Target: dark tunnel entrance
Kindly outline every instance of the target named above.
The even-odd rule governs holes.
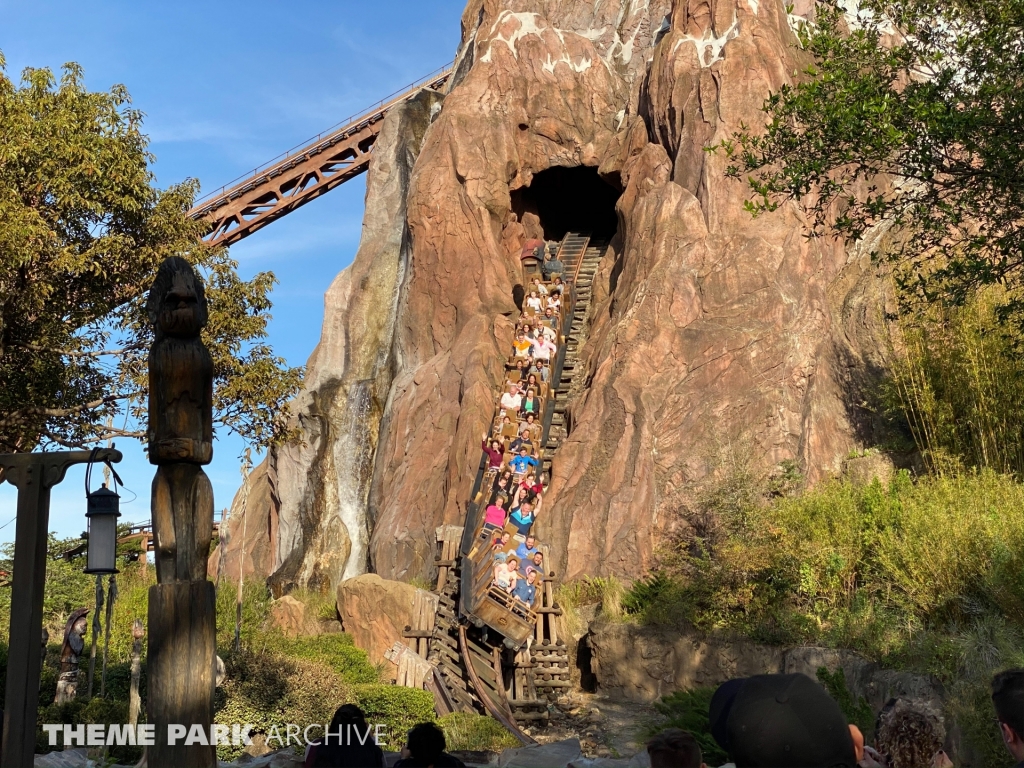
[[[535,175],[530,186],[511,192],[512,206],[521,221],[525,212],[539,215],[545,240],[561,240],[567,232],[589,232],[596,238],[609,240],[617,230],[616,202],[620,195],[618,190],[599,176],[596,167],[553,167]]]

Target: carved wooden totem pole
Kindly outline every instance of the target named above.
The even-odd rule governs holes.
[[[55,703],[60,704],[66,703],[76,698],[79,673],[79,661],[84,649],[84,636],[86,632],[88,608],[81,608],[75,610],[70,616],[66,624],[60,658],[60,671],[57,684]]]
[[[207,561],[212,534],[214,503],[211,484],[201,466],[212,460],[212,412],[213,362],[199,335],[207,320],[207,307],[202,282],[185,259],[171,257],[162,263],[148,298],[147,311],[156,333],[149,357],[149,411],[148,452],[150,462],[158,466],[152,489],[151,508],[158,584],[150,589],[148,617],[148,721],[156,726],[155,745],[149,748],[149,768],[216,768],[215,747],[179,739],[175,745],[168,745],[168,724],[199,725],[208,732],[213,716],[215,665],[215,587],[207,578]]]

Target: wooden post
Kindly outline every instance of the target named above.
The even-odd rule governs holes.
[[[12,587],[7,679],[3,728],[4,737],[0,764],[5,768],[22,768],[33,764],[34,758],[42,652],[41,642],[50,490],[64,478],[67,468],[74,464],[108,460],[118,462],[123,456],[113,448],[96,451],[72,451],[0,455],[0,468],[5,470],[4,478],[18,489],[13,582]]]
[[[213,362],[199,335],[207,320],[207,306],[202,283],[192,267],[183,258],[171,257],[162,263],[148,298],[147,311],[156,333],[149,357],[149,460],[158,467],[152,488],[151,502],[157,585],[150,588],[148,614],[148,721],[155,725],[156,740],[147,752],[149,768],[216,768],[215,746],[199,744],[169,743],[168,725],[198,725],[207,731],[213,720],[215,665],[215,587],[207,578],[207,562],[212,534],[214,507],[212,486],[201,466],[212,461],[212,416]]]
[[[142,640],[145,634],[145,627],[140,619],[135,619],[132,627],[133,643],[131,659],[131,673],[129,699],[129,725],[134,726],[138,723],[139,715],[141,711],[141,701],[139,691],[141,671],[141,660]]]
[[[101,614],[104,604],[104,592],[102,582],[102,575],[97,573],[95,591],[95,609],[93,613],[91,649],[87,678],[87,698],[92,699],[94,687],[94,679],[97,651],[99,644],[99,637],[102,630],[101,621]]]
[[[116,575],[110,574],[108,578],[108,588],[105,619],[106,623],[105,629],[101,676],[100,696],[105,698],[105,687],[108,656],[110,634],[113,615],[113,609],[117,594]]]

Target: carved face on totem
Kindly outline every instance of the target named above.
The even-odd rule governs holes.
[[[172,257],[162,263],[147,302],[147,312],[150,320],[156,328],[158,336],[185,338],[196,338],[208,320],[204,300],[204,289],[191,266],[181,257]]]

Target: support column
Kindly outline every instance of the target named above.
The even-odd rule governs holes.
[[[6,691],[0,764],[4,768],[21,768],[34,764],[40,674],[43,654],[41,642],[43,603],[47,560],[46,555],[50,489],[61,482],[69,466],[94,461],[120,462],[122,453],[112,448],[94,451],[88,450],[0,455],[0,467],[5,473],[3,478],[19,489],[18,497]]]
[[[149,722],[155,724],[155,745],[148,749],[148,765],[152,768],[206,768],[216,764],[215,747],[201,744],[185,745],[184,736],[174,745],[168,745],[169,724],[182,724],[187,730],[194,724],[200,724],[207,734],[213,719],[213,697],[215,677],[215,590],[211,581],[179,582],[153,585],[149,591],[148,624],[149,642],[147,664]]]

